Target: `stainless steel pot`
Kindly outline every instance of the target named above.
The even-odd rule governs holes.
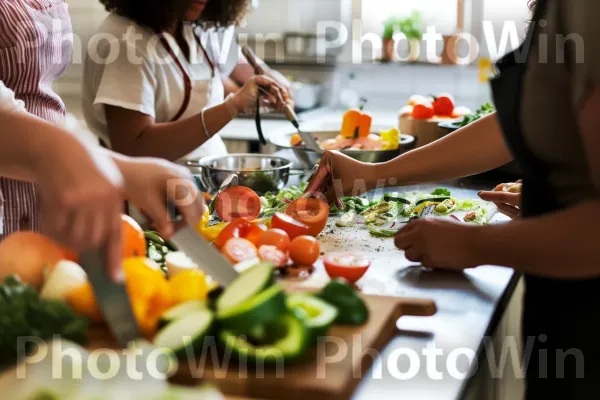
[[[270,191],[279,191],[287,184],[291,171],[292,163],[285,158],[256,154],[231,154],[224,156],[208,157],[195,161],[187,161],[186,165],[190,168],[193,174],[198,177],[201,184],[205,190],[211,193],[216,193],[225,179],[232,174],[236,174],[239,179],[239,185],[251,188],[260,195]]]
[[[360,161],[370,163],[378,163],[388,161],[409,150],[414,149],[417,140],[412,136],[402,134],[400,138],[400,147],[396,150],[343,150],[340,152]],[[293,147],[290,145],[291,137],[296,132],[290,131],[275,131],[270,136],[270,142],[281,149],[291,149],[306,169],[309,170],[320,160],[320,155],[313,151],[306,149]],[[313,131],[310,133],[320,142],[329,139],[335,138],[339,134],[339,130]]]

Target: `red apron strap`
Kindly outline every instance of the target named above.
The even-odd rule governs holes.
[[[192,88],[192,84],[191,79],[189,75],[185,70],[183,66],[165,37],[161,35],[160,38],[161,43],[168,52],[175,62],[178,68],[181,72],[184,80],[184,90],[185,90],[183,102],[178,112],[173,118],[171,122],[179,120],[185,112],[189,105],[190,101]]]
[[[204,56],[210,67],[212,72],[212,77],[216,76],[215,75],[215,69],[217,67],[213,63],[203,45],[201,42],[200,38],[196,32],[195,28],[193,31],[194,35],[194,39],[195,38],[198,45],[202,51],[204,55]]]

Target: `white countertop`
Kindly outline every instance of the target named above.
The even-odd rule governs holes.
[[[437,314],[431,317],[402,317],[398,322],[398,334],[387,346],[363,380],[354,395],[353,399],[456,399],[462,395],[469,378],[471,369],[477,366],[476,355],[485,335],[495,328],[497,314],[504,313],[504,297],[512,295],[517,278],[512,269],[493,266],[483,266],[460,273],[425,270],[409,262],[395,246],[392,239],[379,239],[373,237],[365,230],[335,228],[332,233],[328,227],[320,238],[322,252],[351,250],[368,252],[373,264],[358,284],[364,293],[369,294],[434,299],[438,308]],[[318,268],[314,276],[306,282],[307,286],[322,286],[328,278],[322,269]],[[476,198],[476,191],[457,188],[451,191],[456,198]],[[427,360],[422,350],[435,345],[440,356],[435,357],[436,363]],[[430,191],[436,187],[431,184],[399,189],[408,191],[417,190]],[[498,221],[507,220],[504,216],[498,214],[493,218]],[[469,362],[468,356],[476,357],[474,362]]]

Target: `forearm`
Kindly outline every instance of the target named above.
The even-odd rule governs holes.
[[[580,279],[600,276],[600,247],[597,242],[597,235],[592,232],[600,225],[600,201],[596,200],[583,203],[562,211],[536,218],[516,220],[507,224],[484,226],[476,237],[476,242],[472,244],[479,265],[500,265],[514,268],[519,272],[548,277],[570,279]]]
[[[15,179],[37,182],[39,178],[40,166],[49,161],[49,157],[54,158],[54,162],[70,152],[86,149],[77,139],[67,132],[60,128],[26,113],[6,112],[0,112],[0,143],[0,175]]]
[[[398,185],[406,185],[458,178],[484,172],[498,167],[512,161],[512,156],[504,141],[500,125],[494,113],[478,120],[432,143],[404,154],[386,163],[378,164],[371,168],[371,180],[395,178]]]
[[[204,123],[203,125],[201,113],[185,119],[171,122],[150,124],[145,128],[134,138],[123,138],[127,133],[122,125],[118,127],[118,132],[111,136],[112,147],[116,151],[134,157],[144,156],[161,158],[173,161],[180,159],[202,145],[229,123],[232,118],[226,104],[221,104],[207,109],[204,113]],[[208,135],[204,130],[204,125],[208,130]]]

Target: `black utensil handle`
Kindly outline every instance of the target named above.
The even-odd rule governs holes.
[[[260,95],[261,94],[257,93],[256,106],[255,123],[258,134],[259,140],[262,145],[267,145],[267,142],[264,137],[261,124],[260,107]]]

